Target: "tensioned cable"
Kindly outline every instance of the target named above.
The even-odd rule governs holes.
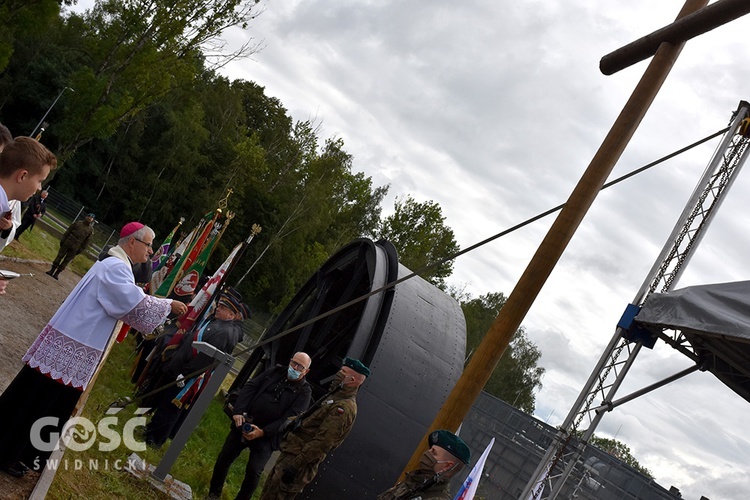
[[[235,357],[246,353],[276,340],[367,299],[372,296],[385,291],[407,280],[487,244],[499,238],[524,227],[561,209],[566,205],[563,203],[537,215],[442,259],[426,265],[411,273],[325,312],[292,327],[266,339],[260,340],[248,347],[238,352]],[[727,127],[708,136],[639,168],[634,170],[603,185],[600,191],[612,186],[662,163],[727,132],[731,127]],[[174,381],[141,396],[135,399],[143,399],[174,385],[178,382]],[[185,380],[218,366],[220,362],[214,362],[208,367],[185,376]],[[126,405],[132,402],[127,400]]]

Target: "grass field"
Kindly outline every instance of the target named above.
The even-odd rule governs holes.
[[[60,247],[59,242],[59,238],[45,231],[37,224],[34,228],[26,231],[22,235],[22,240],[18,241],[24,245],[11,244],[3,250],[3,256],[45,261],[52,262],[56,256]],[[75,272],[82,275],[90,268],[94,261],[84,254],[80,254],[71,262],[66,271],[69,272]]]
[[[131,452],[124,444],[112,451],[100,451],[97,444],[86,451],[78,452],[67,450],[64,458],[68,460],[68,469],[59,469],[55,481],[50,489],[49,498],[61,499],[96,498],[154,499],[169,498],[122,470],[113,470],[118,459],[124,465]],[[214,462],[227,434],[230,421],[223,412],[220,397],[216,397],[212,403],[170,472],[177,479],[190,485],[195,498],[203,498],[207,493]],[[110,404],[119,398],[132,395],[133,386],[130,382],[130,371],[134,346],[132,338],[128,337],[124,342],[113,349],[94,387],[82,415],[95,423],[105,417]],[[237,492],[244,476],[247,451],[231,467],[222,498],[231,499]],[[168,446],[169,442],[159,450],[149,448],[137,454],[149,464],[157,465]],[[118,424],[111,426],[122,436],[122,425],[134,415],[137,405],[131,405],[117,414]],[[98,464],[98,470],[88,470],[91,463]],[[74,470],[76,461],[83,466],[78,470]]]

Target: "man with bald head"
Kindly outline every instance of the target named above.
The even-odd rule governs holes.
[[[210,485],[208,498],[219,498],[230,467],[244,448],[248,448],[250,453],[242,486],[236,496],[236,500],[249,500],[257,487],[263,470],[273,451],[278,449],[280,440],[279,429],[286,420],[303,412],[310,404],[312,389],[304,377],[310,370],[311,359],[305,352],[296,352],[290,360],[288,366],[276,366],[251,379],[240,391],[232,410],[232,424],[222,449],[217,458]]]

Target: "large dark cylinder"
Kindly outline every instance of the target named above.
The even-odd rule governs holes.
[[[314,387],[314,397],[324,394],[345,356],[360,359],[371,368],[372,374],[360,389],[357,399],[358,415],[352,432],[340,447],[329,454],[314,480],[298,498],[327,500],[374,498],[396,481],[462,371],[465,353],[466,332],[464,316],[458,303],[438,288],[419,277],[414,277],[259,348],[252,354],[232,387],[239,387],[255,372],[275,364],[286,364],[295,351],[305,351],[313,358],[308,380]],[[359,239],[348,244],[328,260],[299,291],[262,338],[267,339],[411,273],[408,269],[399,264],[396,250],[390,242]]]

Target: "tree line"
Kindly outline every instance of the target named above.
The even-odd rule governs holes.
[[[217,71],[230,60],[248,56],[260,48],[251,41],[230,54],[223,50],[222,34],[231,26],[245,27],[261,13],[253,0],[99,0],[85,13],[69,12],[72,0],[6,0],[0,4],[0,119],[16,136],[41,132],[40,140],[59,156],[60,166],[49,180],[51,188],[71,197],[95,211],[98,219],[114,227],[129,220],[143,220],[164,237],[182,216],[188,229],[232,189],[227,208],[235,214],[208,266],[216,266],[225,259],[233,245],[249,236],[253,223],[263,227],[234,272],[239,277],[255,264],[240,290],[253,308],[273,314],[281,310],[305,281],[331,254],[356,237],[387,238],[398,250],[401,263],[445,291],[453,268],[451,259],[425,270],[425,266],[453,255],[460,249],[439,205],[433,201],[419,202],[408,196],[396,200],[392,216],[383,217],[382,204],[390,186],[375,186],[371,178],[353,168],[354,161],[341,138],[321,138],[317,122],[293,120],[279,99],[265,95],[265,89],[254,82],[228,79]],[[487,390],[530,413],[534,409],[534,390],[540,386],[544,370],[536,365],[541,353],[520,329]],[[463,306],[469,331],[469,351],[478,344],[505,299],[501,294],[489,294],[478,299],[454,294]]]

